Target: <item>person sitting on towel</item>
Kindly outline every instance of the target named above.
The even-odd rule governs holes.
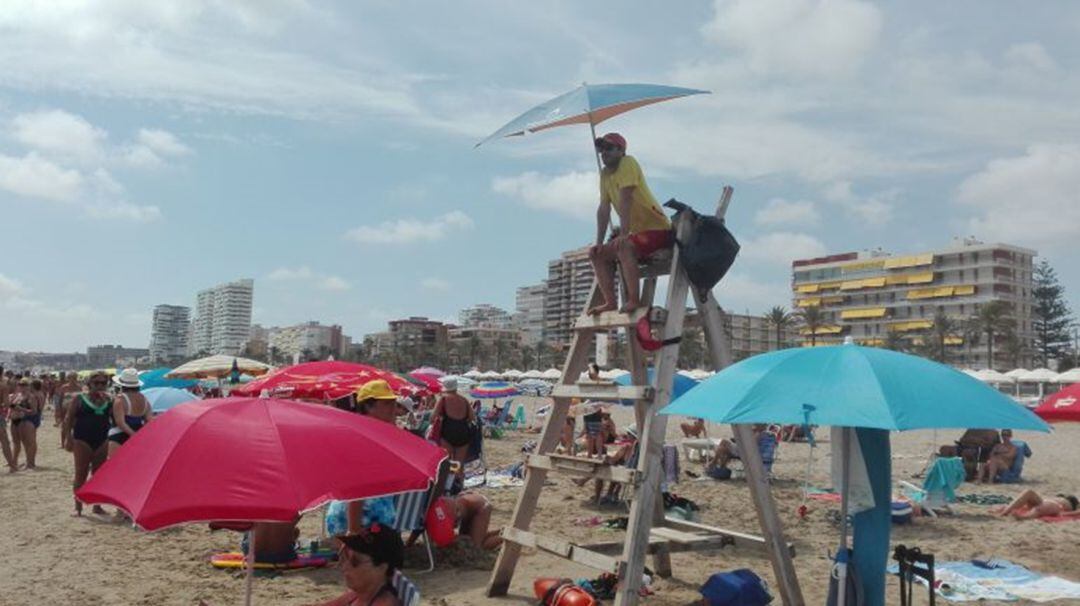
[[[340,535],[336,537],[340,542],[339,564],[347,591],[335,599],[321,603],[316,606],[352,606],[357,605],[386,606],[401,606],[402,602],[397,595],[392,584],[395,572],[403,567],[404,547],[400,534],[395,530],[375,524],[351,535]]]
[[[1032,490],[1028,489],[1015,498],[1009,505],[997,512],[1001,517],[1010,516],[1022,520],[1026,519],[1064,517],[1080,517],[1080,500],[1074,495],[1059,494],[1051,498],[1043,497]]]
[[[488,550],[498,549],[502,545],[501,530],[489,530],[493,511],[493,506],[483,494],[469,491],[460,494],[453,498],[455,518],[459,528],[459,535],[468,535],[475,546]]]
[[[705,470],[706,474],[717,479],[726,479],[731,476],[727,466],[732,459],[741,459],[740,447],[734,439],[730,440],[724,438],[717,446],[711,459],[707,464]],[[765,424],[753,424],[753,431],[754,438],[760,450],[763,446],[762,441],[769,438]]]

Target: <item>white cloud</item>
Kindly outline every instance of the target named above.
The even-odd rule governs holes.
[[[1012,45],[1006,49],[1004,56],[1007,62],[1021,69],[1034,69],[1041,72],[1051,72],[1057,70],[1057,64],[1044,47],[1038,43],[1033,42]]]
[[[549,176],[531,171],[515,176],[494,178],[491,186],[493,191],[516,199],[528,207],[540,210],[555,212],[584,220],[595,217],[599,193],[599,178],[595,172],[572,172],[553,176]]]
[[[162,213],[159,207],[150,205],[138,205],[122,201],[116,201],[99,204],[92,204],[85,207],[86,212],[93,217],[103,219],[119,219],[142,223],[154,222],[162,219]]]
[[[762,225],[793,224],[803,226],[811,226],[817,224],[820,218],[813,201],[803,200],[790,201],[780,198],[773,198],[768,201],[765,206],[756,212],[754,219],[757,224]]]
[[[438,292],[446,292],[450,290],[451,285],[448,281],[438,278],[430,277],[422,280],[421,283],[422,288],[429,291]]]
[[[73,201],[79,196],[83,183],[83,178],[78,170],[64,168],[40,156],[35,152],[30,152],[26,156],[17,157],[0,154],[0,188],[20,196],[58,201]]]
[[[338,292],[349,290],[351,286],[348,282],[339,276],[319,273],[314,271],[307,265],[294,268],[282,267],[272,271],[266,278],[272,281],[283,282],[295,281],[307,283],[314,287],[325,291]]]
[[[817,257],[826,254],[827,248],[820,240],[808,234],[795,232],[770,232],[740,243],[741,245],[740,257],[752,262],[768,266],[790,268],[792,260]]]
[[[900,190],[895,188],[880,191],[865,197],[857,196],[852,190],[852,185],[850,181],[838,181],[829,184],[825,187],[823,193],[826,199],[838,205],[847,211],[858,223],[874,227],[879,227],[887,224],[892,220],[895,203],[900,194]]]
[[[749,313],[753,315],[761,314],[772,307],[778,305],[789,306],[792,298],[790,288],[790,275],[778,270],[770,273],[754,272],[753,276],[743,271],[731,270],[713,290],[714,296],[721,307],[730,313]]]
[[[429,221],[423,221],[415,219],[401,219],[384,222],[376,226],[361,226],[348,231],[344,237],[362,244],[408,244],[416,242],[438,241],[446,237],[449,233],[471,229],[474,224],[473,220],[463,212],[455,210]]]
[[[165,158],[173,158],[192,154],[191,148],[182,143],[176,136],[164,129],[139,129],[135,142],[127,147],[123,154],[125,160],[129,165],[140,168],[156,168],[162,166],[166,163]]]
[[[967,224],[971,232],[984,239],[1001,240],[1042,248],[1058,248],[1075,251],[1076,242],[1080,239],[1080,206],[1077,195],[1080,190],[1080,146],[1073,144],[1042,144],[1029,147],[1024,155],[992,160],[979,172],[965,179],[957,189],[956,199],[959,204],[972,210],[973,215]]]
[[[847,76],[854,73],[874,49],[881,33],[883,18],[879,9],[870,3],[857,0],[715,0],[715,17],[701,28],[706,39],[736,49],[754,72],[766,74],[815,77]]]
[[[34,149],[61,157],[87,163],[100,161],[105,153],[104,148],[108,134],[103,130],[94,126],[81,117],[56,108],[17,115],[12,119],[12,134],[15,140]]]
[[[351,288],[350,284],[341,277],[330,275],[329,276],[325,276],[318,280],[317,287],[322,290],[337,292],[345,291]]]
[[[0,275],[0,301],[7,301],[12,299],[25,293],[25,288],[18,281],[1,274]]]

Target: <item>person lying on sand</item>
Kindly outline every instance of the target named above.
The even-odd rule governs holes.
[[[1031,489],[1024,491],[1007,506],[998,512],[998,515],[1003,517],[1010,516],[1020,520],[1032,519],[1046,517],[1080,517],[1080,502],[1075,495],[1059,494],[1051,498],[1044,498]]]

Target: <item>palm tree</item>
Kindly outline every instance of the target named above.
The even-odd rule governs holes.
[[[939,362],[945,364],[948,356],[947,342],[958,335],[959,324],[945,314],[940,306],[936,311],[930,328],[924,334],[924,351],[929,358]]]
[[[804,309],[798,313],[798,317],[804,325],[806,331],[808,331],[811,341],[811,346],[816,346],[816,336],[817,332],[823,325],[825,321],[825,317],[819,307],[815,306],[811,306]]]
[[[1012,307],[1007,301],[996,300],[983,305],[969,321],[969,333],[986,338],[987,348],[987,368],[993,369],[993,350],[994,342],[997,337],[1006,337],[1014,333],[1015,325],[1015,319],[1011,317]]]
[[[767,324],[775,329],[776,333],[776,349],[781,349],[781,344],[782,333],[785,328],[791,325],[794,319],[793,315],[783,306],[774,306],[769,312],[765,314],[764,318]]]

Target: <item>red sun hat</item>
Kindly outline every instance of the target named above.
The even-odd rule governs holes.
[[[603,144],[615,145],[619,147],[625,152],[627,148],[627,143],[625,138],[618,133],[612,132],[613,133],[608,133],[595,140],[595,144],[598,148]]]

